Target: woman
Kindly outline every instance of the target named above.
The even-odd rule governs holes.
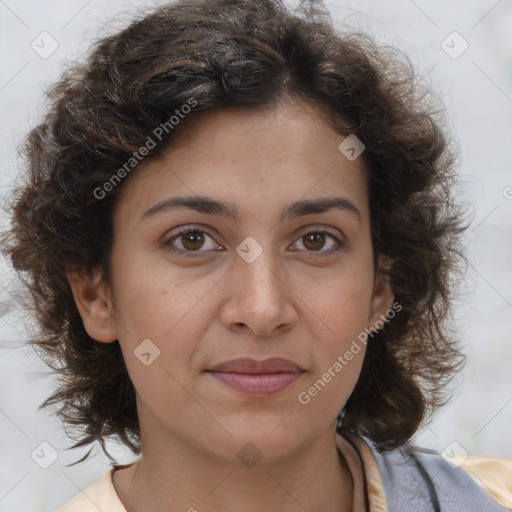
[[[512,462],[496,457],[453,458],[417,448],[409,442],[421,423],[443,403],[446,384],[463,365],[463,357],[446,324],[454,296],[451,273],[458,270],[465,219],[451,192],[455,161],[434,101],[423,96],[416,76],[394,53],[377,47],[367,36],[341,34],[320,17],[290,12],[280,1],[186,0],[162,7],[115,35],[98,42],[86,63],[68,70],[50,93],[53,101],[44,120],[26,139],[30,181],[19,189],[13,209],[13,226],[5,238],[6,253],[26,280],[42,331],[35,343],[62,380],[60,388],[43,405],[58,405],[60,418],[84,431],[76,447],[116,437],[141,456],[131,465],[116,467],[60,508],[59,512],[173,510],[443,511],[454,510],[503,511],[512,506]]]

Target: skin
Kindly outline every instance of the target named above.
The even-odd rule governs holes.
[[[128,512],[148,510],[181,510],[216,511],[352,511],[352,478],[335,444],[336,417],[349,397],[360,373],[366,346],[305,406],[297,397],[319,379],[365,328],[370,328],[391,306],[394,298],[387,278],[373,267],[366,169],[362,157],[350,162],[337,148],[344,136],[335,132],[312,107],[287,103],[265,111],[229,109],[204,115],[187,125],[183,137],[160,158],[141,167],[126,181],[115,209],[111,282],[101,282],[99,271],[90,277],[68,276],[88,334],[100,342],[119,340],[127,368],[136,390],[143,454],[141,461],[114,473],[113,484]],[[271,397],[257,399],[244,396],[203,371],[223,361],[241,357],[261,359],[273,356],[288,358],[306,370],[289,388]],[[185,195],[200,195],[236,204],[241,215],[237,221],[180,207],[141,219],[146,211],[164,199]],[[347,199],[360,211],[360,217],[346,210],[335,209],[281,221],[281,210],[294,201],[335,196]],[[250,264],[238,255],[235,248],[250,235],[264,251]],[[160,355],[146,367],[133,353],[146,338],[160,349]],[[251,468],[242,463],[236,453],[250,441],[262,458]],[[339,244],[326,233],[324,242],[313,242],[303,235],[329,230],[344,244],[340,253],[328,253]],[[192,225],[203,232],[203,243],[182,236],[170,241],[179,229]],[[182,254],[171,253],[169,245],[186,252]],[[379,256],[379,270],[387,262]]]

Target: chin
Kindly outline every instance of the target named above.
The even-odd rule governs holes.
[[[245,459],[253,462],[257,459],[259,465],[280,462],[293,455],[306,444],[313,441],[322,432],[314,433],[312,427],[304,429],[298,428],[297,424],[293,425],[284,425],[283,416],[265,422],[253,420],[251,424],[240,425],[236,428],[233,427],[227,430],[233,435],[230,439],[223,438],[227,441],[227,445],[221,442],[216,445],[220,448],[223,444],[223,450],[227,458],[237,459],[244,463]]]

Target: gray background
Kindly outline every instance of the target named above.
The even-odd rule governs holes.
[[[365,1],[326,2],[335,19],[373,34],[379,42],[392,45],[408,54],[418,70],[443,99],[448,110],[452,135],[461,147],[460,172],[465,183],[458,194],[474,205],[475,219],[467,242],[471,265],[467,283],[467,296],[456,310],[457,324],[468,355],[468,365],[455,381],[455,397],[417,437],[417,443],[441,451],[476,454],[492,454],[512,459],[511,425],[512,421],[512,378],[510,368],[512,357],[512,173],[512,0],[446,1],[407,0]],[[55,384],[47,369],[23,343],[30,322],[16,306],[11,297],[16,288],[16,281],[4,261],[0,259],[0,408],[0,511],[50,512],[110,469],[99,448],[94,460],[66,469],[65,464],[78,459],[86,450],[68,452],[64,449],[71,444],[60,422],[37,407],[51,392]],[[83,55],[92,40],[124,24],[134,11],[158,4],[134,1],[63,0],[29,1],[0,0],[1,39],[0,96],[1,119],[0,154],[0,184],[2,197],[15,183],[19,166],[15,148],[30,126],[36,123],[42,111],[44,86],[58,78],[64,64]],[[440,45],[454,30],[470,45],[458,58],[451,58]],[[33,40],[39,44],[44,30],[58,43],[57,51],[44,59],[30,47]],[[46,470],[31,459],[31,452],[51,454],[53,449],[58,457]],[[113,446],[112,452],[121,464],[134,459],[125,449]],[[461,48],[459,40],[449,40],[454,52]],[[38,446],[47,441],[53,448]],[[49,50],[51,41],[46,39],[45,48]]]

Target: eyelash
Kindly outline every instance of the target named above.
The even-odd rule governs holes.
[[[176,248],[172,246],[172,242],[189,233],[203,233],[213,239],[213,237],[206,231],[197,227],[188,227],[175,234],[169,239],[163,243],[166,249],[175,254],[181,255],[185,255],[188,257],[201,257],[201,253],[209,252],[200,250],[194,251],[189,251]],[[325,257],[340,253],[345,248],[345,244],[336,236],[329,231],[324,229],[319,229],[317,230],[312,230],[302,233],[298,240],[310,234],[325,234],[336,242],[338,246],[327,251],[309,251],[305,251],[316,255],[313,257]]]

